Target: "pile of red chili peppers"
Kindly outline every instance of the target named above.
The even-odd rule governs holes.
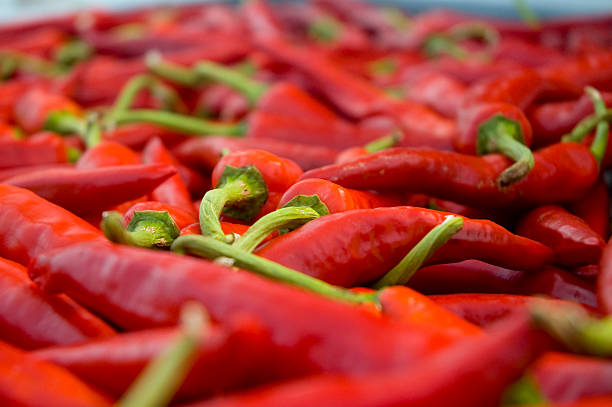
[[[438,9],[414,14],[357,0],[318,0],[270,5],[264,0],[246,0],[238,6],[212,4],[142,9],[125,12],[93,11],[0,27],[0,406],[385,407],[612,406],[612,243],[610,237],[612,82],[612,15],[524,21],[501,20]]]

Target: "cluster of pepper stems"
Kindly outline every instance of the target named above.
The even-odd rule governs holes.
[[[210,4],[116,12],[94,11],[0,26],[0,404],[25,406],[124,406],[261,407],[612,406],[612,254],[608,168],[612,168],[612,147],[609,143],[612,95],[612,15],[539,21],[524,8],[525,21],[501,20],[436,9],[416,14],[354,0],[315,0],[271,6],[263,0],[246,0],[238,6]]]

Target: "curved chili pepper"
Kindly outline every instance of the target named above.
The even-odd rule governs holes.
[[[339,151],[322,146],[313,146],[271,139],[237,139],[212,136],[204,138],[199,138],[186,141],[173,149],[173,155],[180,161],[188,165],[208,171],[212,171],[221,158],[223,150],[236,151],[251,149],[259,149],[296,162],[303,169],[310,169],[333,163]]]
[[[601,178],[585,195],[584,197],[570,205],[568,209],[586,222],[592,230],[599,234],[603,239],[607,240],[610,235],[610,199],[605,182]]]
[[[363,210],[357,210],[325,216],[310,222],[294,232],[281,236],[257,251],[258,255],[333,284],[348,287],[372,281],[391,269],[429,230],[444,220],[446,213],[426,209],[410,207],[394,207]],[[472,220],[465,218],[463,228],[434,254],[430,262],[439,263],[476,259],[521,270],[537,270],[551,260],[551,251],[541,244],[512,234],[501,227],[489,221]],[[352,225],[348,229],[338,225]]]
[[[571,301],[583,304],[593,308],[597,308],[598,303],[594,285],[583,280],[563,270],[548,265],[545,269],[525,280],[523,293],[537,295],[545,295],[554,298]]]
[[[76,406],[110,407],[112,402],[64,369],[4,343],[0,343],[0,402],[5,405],[26,406],[44,405],[49,406]]]
[[[26,266],[35,257],[47,250],[85,241],[105,241],[104,236],[96,229],[78,217],[27,190],[4,184],[0,184],[0,231],[0,256],[17,262]]]
[[[298,195],[317,195],[320,199],[327,207],[330,213],[343,212],[354,209],[370,209],[379,207],[398,206],[403,203],[403,199],[399,196],[388,194],[384,195],[371,192],[355,190],[344,188],[329,181],[317,179],[307,179],[293,184],[281,197],[277,207],[281,207]]]
[[[182,229],[197,221],[194,215],[190,212],[186,211],[179,207],[156,201],[150,201],[146,202],[139,202],[130,207],[123,215],[123,220],[126,225],[130,223],[136,211],[166,211],[176,224],[179,229]]]
[[[16,167],[4,169],[0,170],[0,183],[3,183],[7,179],[23,174],[45,170],[49,169],[66,168],[71,168],[73,165],[66,163],[62,164],[48,164],[32,165],[21,167]]]
[[[597,263],[605,245],[605,241],[580,218],[570,213],[562,207],[555,205],[545,205],[528,212],[520,221],[516,228],[516,233],[544,244],[553,249],[555,253],[555,262],[563,266],[574,267]]]
[[[52,112],[67,112],[77,116],[82,116],[82,109],[74,102],[64,96],[52,93],[46,90],[39,88],[34,88],[27,91],[19,97],[14,107],[14,115],[16,123],[27,132],[30,133],[37,131],[42,130],[47,119]]]
[[[369,154],[395,146],[401,138],[401,137],[396,131],[390,135],[379,138],[372,141],[364,146],[348,148],[340,153],[335,160],[336,163],[341,163],[349,161],[360,156]]]
[[[76,168],[83,169],[90,169],[107,167],[111,166],[128,165],[135,165],[140,163],[139,156],[130,148],[118,143],[111,141],[103,141],[98,144],[86,150],[76,163]]]
[[[122,165],[118,166],[89,169],[58,169],[20,175],[4,181],[7,184],[27,189],[52,202],[75,213],[86,215],[98,214],[114,205],[140,197],[148,193],[176,172],[174,168],[163,165]]]
[[[0,302],[0,339],[23,349],[35,349],[55,345],[65,345],[89,341],[95,339],[107,338],[116,334],[112,328],[64,295],[50,296],[45,294],[29,279],[26,268],[14,262],[0,258],[0,283],[4,295]]]
[[[508,161],[500,155],[488,155],[484,157],[474,157],[455,153],[399,148],[391,149],[368,155],[344,164],[332,165],[308,171],[300,179],[313,178],[327,179],[348,188],[382,190],[407,190],[413,192],[421,192],[469,205],[485,207],[521,206],[572,201],[581,198],[596,181],[598,176],[597,162],[587,147],[574,143],[559,143],[537,151],[534,155],[535,164],[533,170],[522,180],[506,188],[500,189],[495,182],[500,174],[507,166]]]
[[[586,397],[603,396],[612,393],[610,385],[612,381],[612,365],[608,360],[565,353],[555,352],[550,352],[545,354],[530,367],[528,373],[539,391],[546,399],[556,403],[567,403],[577,401]]]
[[[582,93],[584,87],[588,85],[605,90],[610,90],[612,78],[612,52],[606,51],[569,59],[570,60],[537,69],[539,73],[545,81],[561,88],[564,88],[578,95]]]
[[[432,351],[448,344],[451,338],[436,331],[400,326],[356,307],[324,298],[238,270],[231,272],[229,268],[206,261],[178,256],[174,254],[107,244],[74,245],[61,251],[51,252],[38,256],[30,268],[30,276],[47,292],[64,292],[123,328],[136,329],[171,324],[176,320],[180,305],[187,300],[196,300],[204,305],[213,319],[222,323],[236,312],[248,312],[260,320],[271,336],[273,345],[281,355],[279,363],[267,368],[282,377],[318,371],[355,372],[398,369]],[[110,284],[119,288],[117,292],[94,295],[99,288]],[[283,302],[283,307],[270,307],[268,300],[275,298]],[[109,264],[113,264],[113,273],[102,272]],[[89,273],[80,272],[86,263]],[[379,347],[380,341],[384,341],[386,347]],[[340,329],[345,335],[336,335]],[[295,315],[301,315],[298,322]]]
[[[165,145],[171,147],[176,145],[189,139],[189,137],[181,134],[170,131],[154,124],[142,123],[132,123],[119,126],[111,130],[105,131],[102,136],[104,140],[116,142],[136,150],[140,150],[152,139],[156,137],[161,139]]]
[[[472,323],[485,328],[495,322],[521,310],[525,310],[530,304],[546,303],[552,306],[560,306],[574,303],[565,300],[538,298],[524,295],[502,294],[450,294],[446,295],[433,295],[429,297],[444,308],[452,312],[456,315]]]
[[[187,187],[178,173],[155,188],[150,194],[152,199],[160,202],[169,204],[180,208],[194,215],[195,217],[196,212],[191,200],[191,196]],[[166,149],[160,139],[154,137],[147,145],[143,151],[142,160],[143,164],[158,164],[175,165],[176,161]]]
[[[175,396],[175,400],[188,400],[228,391],[263,382],[267,380],[262,368],[273,355],[269,354],[269,339],[266,333],[256,319],[238,316],[225,325],[212,327],[198,346],[196,360],[188,375]],[[120,397],[150,360],[169,345],[177,333],[177,328],[162,328],[122,334],[107,340],[99,340],[68,346],[56,346],[33,352],[37,357],[63,367],[70,371],[76,376],[115,397]]]
[[[531,327],[525,315],[520,315],[502,325],[494,333],[459,342],[428,357],[422,365],[409,367],[400,372],[369,374],[353,377],[334,375],[323,375],[295,381],[282,385],[255,390],[246,393],[223,397],[190,405],[194,407],[240,407],[264,405],[271,407],[291,406],[300,407],[315,405],[323,407],[343,406],[366,407],[391,406],[416,407],[451,405],[465,407],[479,405],[496,406],[505,388],[517,378],[525,367],[542,353],[552,347],[552,340]],[[415,386],[405,386],[410,382]]]
[[[5,140],[0,140],[0,168],[12,168],[48,164],[63,164],[68,163],[74,154],[63,139],[57,134],[50,132],[42,132],[33,135],[25,139]]]
[[[509,269],[492,265],[476,260],[466,260],[456,263],[431,265],[419,269],[409,281],[409,286],[424,294],[449,294],[465,292],[474,293],[520,293],[524,288],[524,281],[528,275],[527,272]]]

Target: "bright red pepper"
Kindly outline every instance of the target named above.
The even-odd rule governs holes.
[[[382,190],[407,190],[413,192],[422,192],[438,197],[477,207],[495,207],[517,205],[521,206],[572,201],[581,198],[597,180],[598,170],[596,161],[588,148],[576,143],[559,143],[540,150],[534,154],[535,164],[533,169],[525,178],[506,188],[500,189],[497,184],[498,175],[508,166],[508,161],[501,156],[492,154],[482,157],[474,157],[455,153],[399,148],[390,149],[368,155],[345,164],[327,166],[304,173],[301,178],[323,178],[350,188]]]
[[[104,141],[86,150],[76,163],[76,167],[82,169],[88,169],[99,168],[122,165],[135,165],[140,163],[140,157],[132,150],[130,148],[118,143],[111,141]]]
[[[119,126],[111,131],[107,131],[103,135],[104,140],[116,142],[136,150],[140,150],[153,138],[157,137],[161,139],[166,146],[174,146],[188,139],[184,134],[175,133],[153,124],[143,123],[133,123]]]
[[[410,99],[428,106],[435,110],[446,117],[452,118],[456,118],[459,109],[463,101],[467,88],[462,82],[442,73],[431,72],[418,77],[410,86],[407,95]]]
[[[216,136],[201,138],[189,140],[176,147],[172,152],[180,162],[208,171],[212,171],[222,157],[223,150],[236,151],[251,149],[258,149],[267,151],[280,157],[291,159],[297,163],[302,169],[306,170],[333,163],[338,154],[337,150],[321,146],[313,146],[272,139],[239,139]]]
[[[34,258],[47,250],[69,245],[77,242],[90,241],[104,242],[105,238],[99,231],[78,217],[27,190],[3,184],[0,184],[0,231],[0,256],[17,262],[26,266]]]
[[[544,80],[559,87],[568,89],[578,95],[582,93],[583,89],[587,84],[602,90],[612,90],[612,52],[608,51],[604,52],[596,53],[570,59],[561,63],[541,68],[538,71]]]
[[[26,268],[14,262],[0,258],[0,284],[3,295],[0,301],[0,339],[23,349],[34,349],[57,345],[66,345],[114,336],[115,332],[111,327],[64,295],[54,296],[46,295],[29,279]]]
[[[403,200],[401,196],[390,194],[379,194],[371,192],[355,190],[344,188],[329,181],[317,179],[307,179],[293,184],[282,196],[277,207],[281,207],[298,195],[317,195],[322,202],[327,206],[330,214],[340,212],[356,209],[370,209],[379,207],[398,206],[403,204]]]
[[[608,314],[612,313],[612,244],[609,240],[603,252],[599,262],[600,270],[597,282],[597,293],[600,307],[604,312]]]
[[[569,207],[570,211],[575,214],[586,222],[592,230],[599,234],[603,239],[607,240],[610,235],[610,199],[604,179],[600,179],[581,199],[573,203]]]
[[[295,231],[279,237],[257,251],[258,255],[333,284],[348,287],[372,281],[380,277],[398,263],[427,232],[443,221],[447,213],[412,207],[394,207],[351,211],[324,216],[309,222]],[[465,218],[463,228],[433,255],[429,262],[434,264],[460,261],[468,259],[478,259],[502,266],[512,267],[521,270],[537,270],[551,260],[551,250],[539,243],[514,235],[495,223],[484,220],[473,220]]]
[[[36,406],[43,405],[51,407],[77,407],[81,406],[102,407],[110,407],[112,402],[64,369],[4,343],[0,343],[0,401],[3,405],[12,406]]]
[[[226,325],[211,327],[199,345],[195,362],[188,375],[175,396],[175,400],[188,400],[228,391],[263,382],[268,379],[262,369],[269,358],[269,339],[266,333],[256,319],[243,316],[235,318]],[[115,397],[121,396],[150,360],[166,348],[177,334],[177,328],[160,328],[123,334],[109,339],[92,341],[81,344],[51,347],[34,352],[35,356],[65,368],[78,377]]]
[[[5,140],[0,140],[0,168],[11,168],[47,164],[59,164],[68,163],[69,159],[66,142],[61,137],[54,133],[50,132],[40,132],[25,139]]]
[[[123,214],[123,218],[125,225],[129,224],[133,216],[135,211],[167,211],[176,224],[179,229],[182,229],[197,221],[192,212],[186,211],[179,207],[156,201],[149,201],[147,202],[140,202],[133,205]]]
[[[169,166],[157,165],[126,165],[89,169],[63,169],[47,170],[20,175],[4,181],[5,183],[27,189],[52,202],[75,213],[85,215],[95,215],[115,205],[138,198],[148,193],[171,176],[176,173],[175,169]]]
[[[555,262],[560,265],[570,267],[576,267],[597,263],[605,245],[605,241],[580,218],[570,213],[562,207],[555,205],[545,205],[528,212],[520,221],[516,228],[516,233],[542,243],[553,249],[555,253]]]
[[[225,222],[220,222],[224,234],[232,234],[242,235],[248,230],[249,226],[240,224]],[[199,223],[193,223],[181,229],[180,234],[182,236],[184,235],[201,234],[201,231]],[[269,240],[270,237],[265,240]]]
[[[43,129],[44,124],[51,112],[67,112],[79,117],[83,114],[82,110],[76,103],[64,96],[50,92],[41,88],[36,87],[26,91],[25,93],[21,95],[14,106],[14,113],[15,122],[28,133],[39,131]]]

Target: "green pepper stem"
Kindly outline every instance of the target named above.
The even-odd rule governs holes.
[[[390,148],[396,145],[402,137],[402,133],[399,131],[394,131],[388,135],[372,141],[364,146],[364,148],[368,153],[372,153],[384,150],[385,149]]]
[[[170,216],[167,211],[136,211],[127,228],[123,225],[123,217],[117,212],[111,212],[105,213],[101,224],[101,228],[106,237],[111,241],[117,243],[131,246],[151,248],[156,248],[169,247],[174,240],[180,233],[179,229]]]
[[[377,289],[392,285],[405,285],[424,262],[438,249],[443,245],[456,233],[463,227],[463,219],[460,217],[449,215],[442,223],[436,226],[423,237],[396,266],[375,283],[373,287]]]
[[[337,42],[344,28],[342,23],[330,16],[323,16],[318,18],[314,19],[308,27],[307,31],[310,38],[322,43],[332,43]]]
[[[606,151],[608,141],[610,125],[607,121],[602,121],[597,124],[595,136],[590,149],[600,166]],[[592,87],[588,86],[585,91],[592,101],[594,105],[594,110],[596,114],[604,114],[606,111],[606,105],[601,95],[598,90]]]
[[[501,406],[520,405],[538,405],[549,402],[544,396],[541,391],[538,384],[531,374],[527,373],[507,388],[504,392],[502,396]]]
[[[186,303],[181,310],[179,337],[149,363],[117,404],[121,407],[160,407],[165,406],[169,403],[189,372],[196,358],[199,345],[202,339],[206,337],[209,325],[208,317],[202,306],[197,303]]]
[[[439,34],[431,34],[425,41],[423,47],[425,52],[429,58],[435,58],[441,55],[447,54],[458,60],[462,60],[466,58],[469,53],[453,39],[447,35]]]
[[[586,117],[582,120],[573,128],[571,132],[563,136],[562,139],[563,142],[581,142],[585,136],[595,129],[598,124],[602,121],[606,121],[608,122],[612,121],[612,109],[606,109],[605,111],[599,114],[595,113]]]
[[[54,77],[63,73],[63,69],[59,66],[47,60],[37,57],[19,52],[9,51],[2,51],[0,54],[0,62],[5,63],[5,61],[9,61],[9,66],[12,68],[7,72],[12,74],[16,70],[18,70],[43,76]]]
[[[168,61],[164,61],[160,53],[156,51],[150,51],[145,56],[145,62],[149,70],[153,73],[174,83],[187,87],[195,87],[199,85],[203,82],[201,77],[192,70],[170,62]]]
[[[63,67],[72,67],[77,63],[85,60],[92,55],[93,51],[90,45],[83,41],[75,40],[62,45],[54,53],[54,60]]]
[[[515,9],[516,9],[520,17],[526,24],[532,28],[536,29],[540,27],[540,23],[538,18],[534,11],[529,6],[526,0],[514,0]]]
[[[201,202],[199,212],[199,223],[202,234],[227,243],[232,243],[234,239],[233,235],[225,235],[220,224],[219,218],[225,205],[234,197],[239,196],[243,189],[239,184],[232,184],[222,188],[217,188],[207,191]]]
[[[374,301],[376,297],[372,294],[359,294],[327,283],[320,280],[247,252],[205,236],[193,235],[187,235],[177,238],[171,247],[172,251],[183,254],[192,254],[208,259],[229,258],[234,260],[234,265],[262,276],[294,285],[319,294],[325,297],[357,304]]]
[[[314,209],[307,207],[286,207],[267,214],[258,220],[240,237],[236,241],[233,246],[246,252],[251,252],[269,235],[274,231],[287,228],[294,229],[321,216]]]
[[[119,125],[124,124],[142,122],[155,124],[168,129],[188,135],[207,135],[211,134],[238,137],[244,136],[246,129],[244,125],[240,124],[229,124],[217,123],[189,116],[163,111],[144,109],[133,109],[135,110],[121,111],[113,116],[114,123]]]
[[[86,128],[86,122],[83,118],[75,116],[74,114],[64,111],[52,111],[47,116],[42,127],[46,130],[53,131],[60,134],[75,134],[84,135]]]
[[[268,85],[259,82],[254,80],[234,69],[228,68],[222,65],[212,62],[207,62],[197,63],[194,69],[197,75],[206,79],[226,84],[244,95],[252,106],[256,105],[259,100],[268,89]]]

